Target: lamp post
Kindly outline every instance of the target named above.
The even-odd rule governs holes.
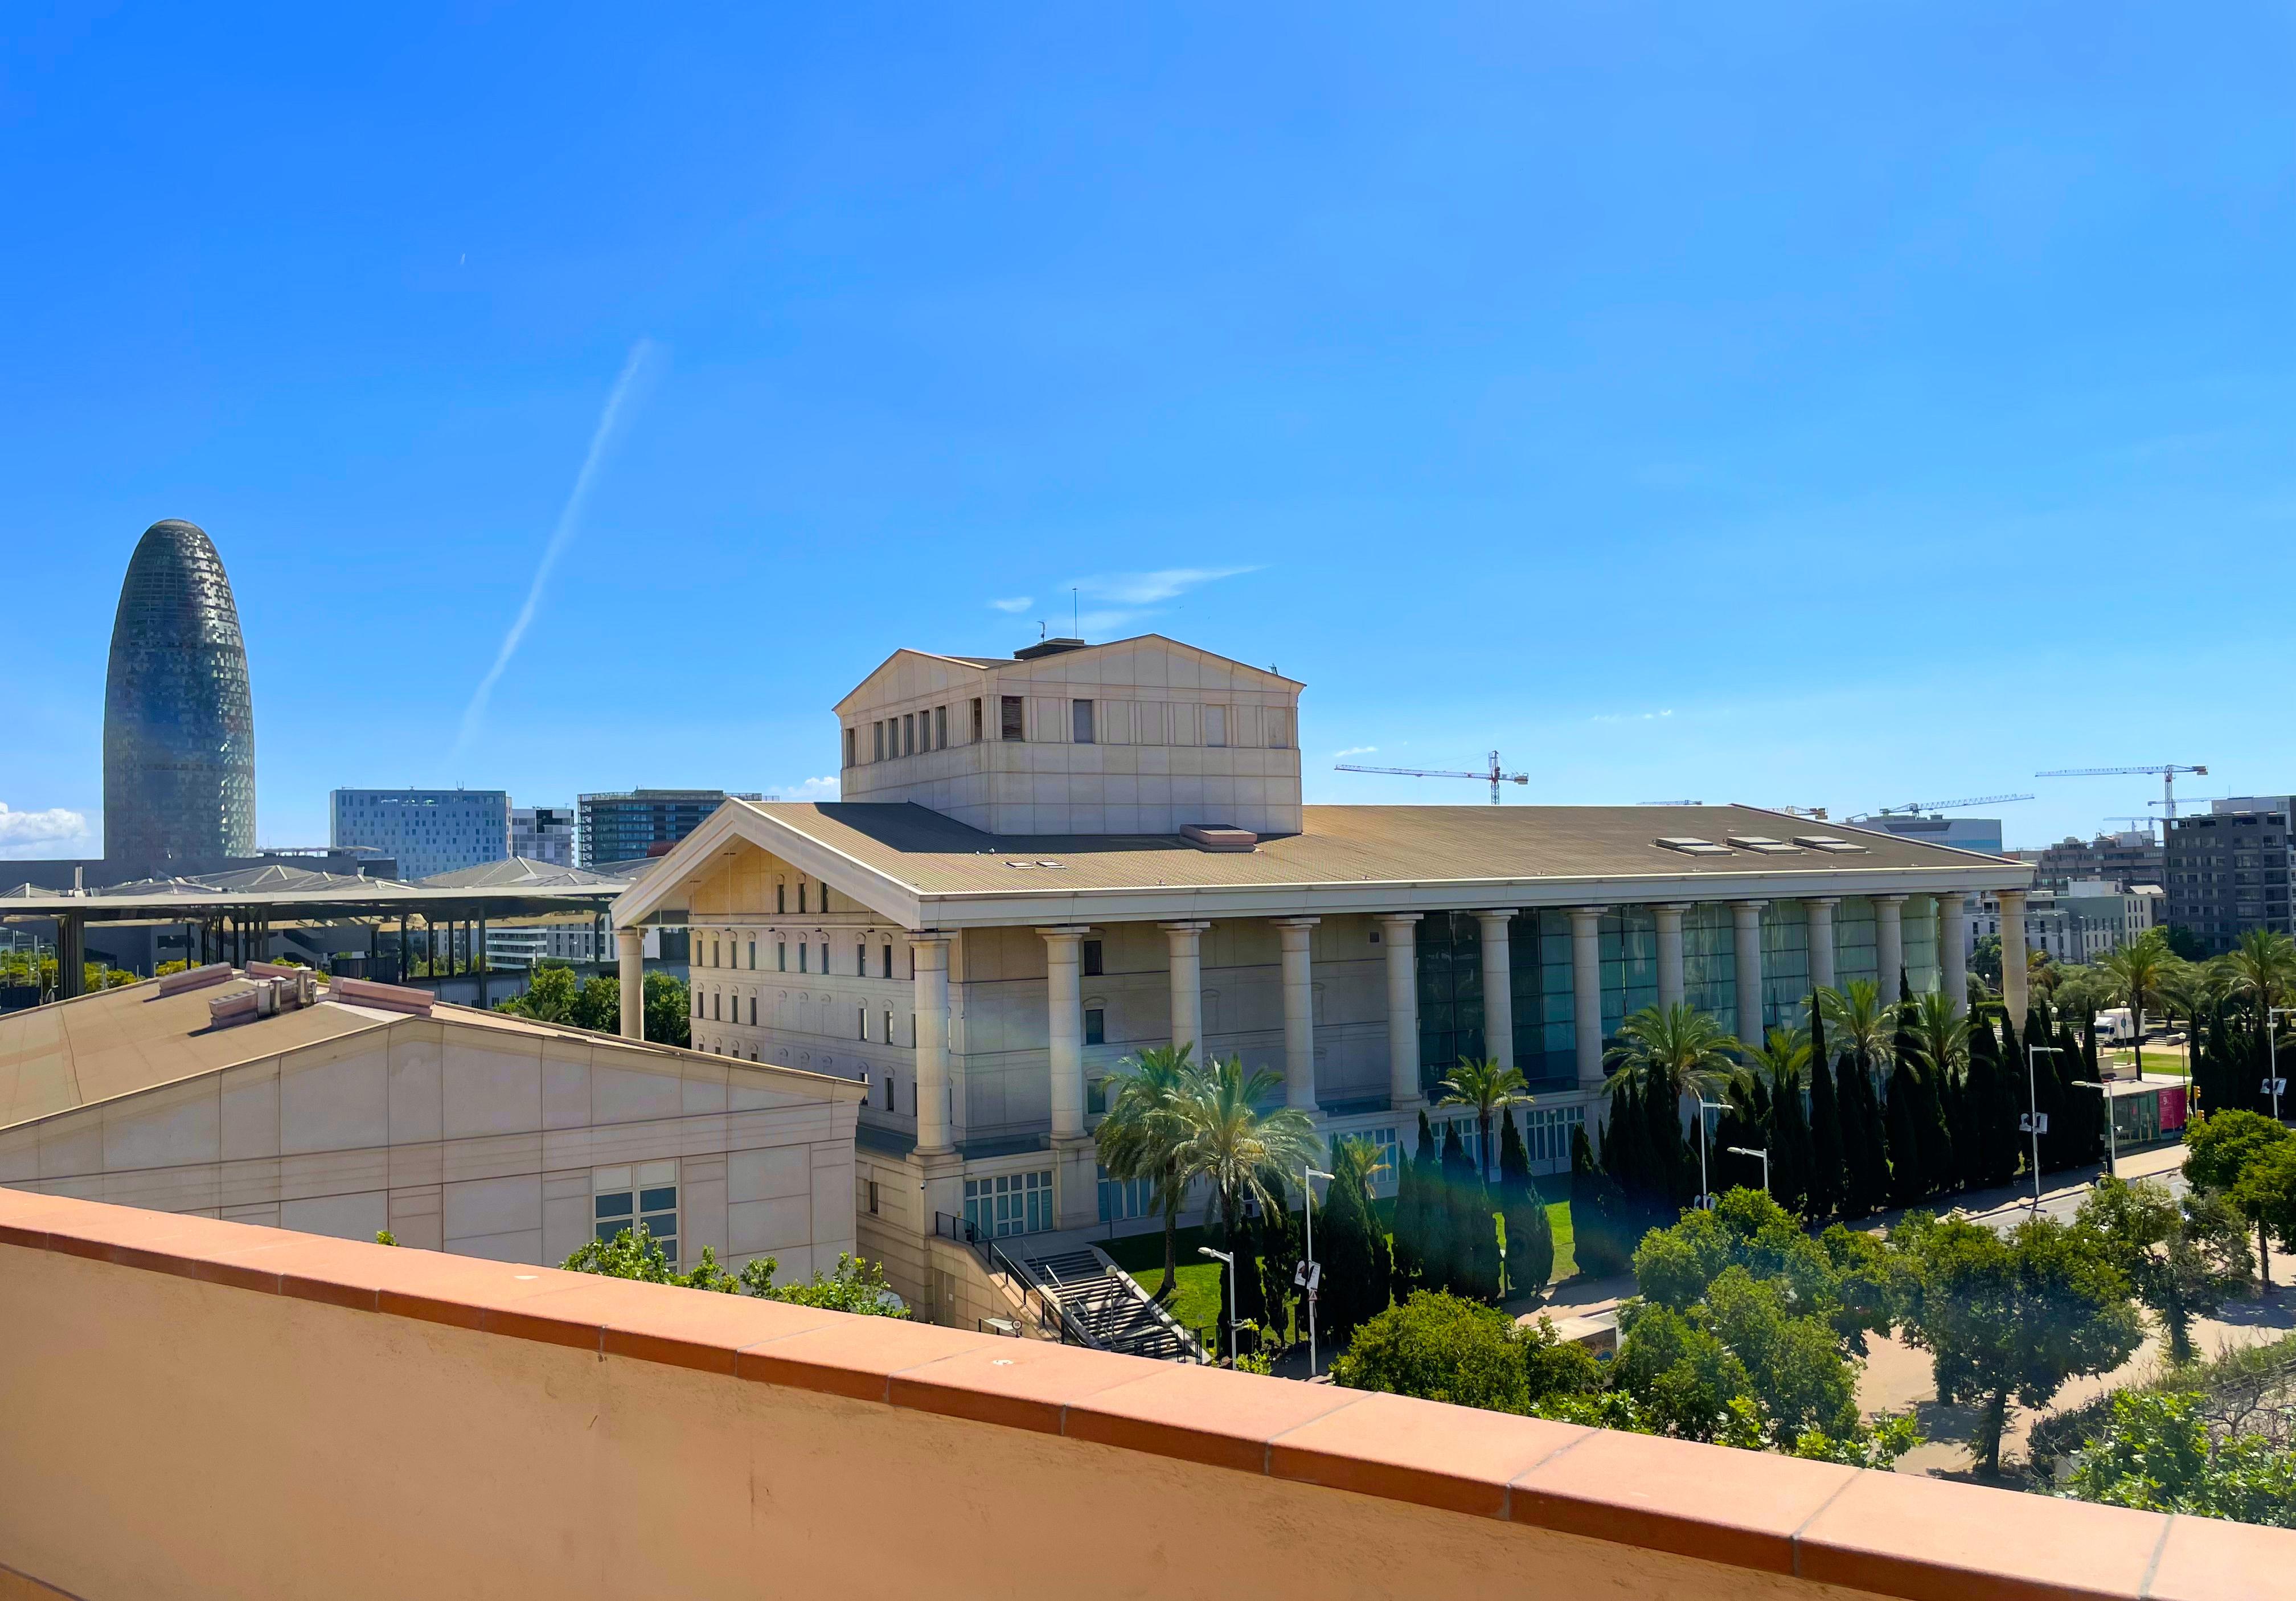
[[[1699,1210],[1711,1210],[1713,1202],[1708,1173],[1708,1129],[1705,1113],[1708,1110],[1728,1111],[1726,1104],[1711,1102],[1702,1096],[1698,1100],[1699,1112],[1701,1165],[1701,1193],[1698,1203]]]
[[[1770,1169],[1769,1154],[1766,1148],[1753,1148],[1734,1145],[1726,1148],[1729,1153],[1759,1158],[1762,1166],[1763,1184],[1766,1195],[1770,1193]]]
[[[1316,1376],[1317,1367],[1316,1301],[1320,1279],[1320,1264],[1316,1260],[1313,1245],[1313,1179],[1318,1178],[1332,1181],[1335,1175],[1303,1162],[1303,1181],[1306,1241],[1306,1258],[1295,1272],[1295,1285],[1305,1290],[1308,1297],[1310,1344],[1310,1379]]]
[[[1200,1253],[1209,1258],[1216,1259],[1226,1264],[1228,1269],[1231,1370],[1235,1367],[1237,1358],[1237,1344],[1236,1260],[1234,1254],[1207,1246],[1199,1246]]]
[[[2029,1045],[2026,1049],[2029,1069],[2029,1112],[2023,1121],[2023,1129],[2031,1136],[2033,1193],[2032,1209],[2038,1216],[2041,1194],[2041,1181],[2038,1141],[2046,1126],[2046,1116],[2038,1112],[2037,1059],[2038,1054],[2062,1054],[2062,1047]]]
[[[2108,1133],[2108,1177],[2117,1178],[2117,1131],[2112,1112],[2111,1091],[2107,1083],[2075,1080],[2075,1088],[2096,1090],[2102,1096]]]
[[[2276,1070],[2276,1019],[2290,1013],[2292,1008],[2267,1008],[2268,1077],[2262,1088],[2268,1090],[2272,1097],[2273,1113],[2276,1121],[2280,1121],[2280,1096],[2284,1083]]]

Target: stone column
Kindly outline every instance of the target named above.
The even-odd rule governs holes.
[[[1171,1027],[1172,1043],[1176,1050],[1184,1045],[1193,1047],[1195,1059],[1202,1060],[1206,1054],[1201,1036],[1201,934],[1210,926],[1208,922],[1177,922],[1160,924],[1167,934],[1169,961]]]
[[[2002,993],[2006,1011],[2013,1027],[2022,1032],[2029,1004],[2026,938],[2024,920],[2027,895],[2025,890],[2003,890],[1997,892],[2001,930],[2002,969]]]
[[[917,1123],[916,1153],[922,1156],[946,1154],[952,1150],[947,1046],[948,996],[948,946],[947,935],[923,934],[908,937],[914,962],[913,1004],[915,1014],[914,1080]]]
[[[1654,905],[1652,908],[1656,922],[1658,1005],[1663,1009],[1683,1003],[1686,991],[1683,935],[1683,917],[1688,907],[1685,903]]]
[[[1758,899],[1732,902],[1738,1039],[1750,1047],[1759,1045],[1764,1039],[1760,934],[1760,911],[1766,903]]]
[[[1475,913],[1480,933],[1481,971],[1486,1055],[1496,1061],[1503,1069],[1516,1067],[1512,1000],[1512,973],[1510,946],[1510,922],[1517,909],[1480,910]]]
[[[1936,896],[1937,936],[1942,988],[1952,1001],[1956,1016],[1967,1015],[1966,948],[1966,926],[1963,893],[1954,891]]]
[[[1580,1088],[1599,1088],[1603,1079],[1599,924],[1604,908],[1598,907],[1570,907],[1571,948],[1576,1075]]]
[[[1046,941],[1049,1093],[1052,1136],[1055,1141],[1084,1134],[1080,950],[1082,937],[1091,931],[1084,926],[1068,925],[1037,929]]]
[[[1810,983],[1813,989],[1831,989],[1836,987],[1834,910],[1839,903],[1838,898],[1816,898],[1804,900]]]
[[[1421,914],[1386,915],[1379,917],[1385,953],[1390,1043],[1390,1105],[1395,1110],[1414,1109],[1423,1103],[1420,1075],[1415,959],[1415,926]]]
[[[1320,920],[1312,916],[1275,919],[1281,946],[1286,1104],[1313,1113],[1316,1109],[1314,1047],[1311,931]]]
[[[1902,908],[1907,897],[1900,894],[1873,897],[1875,917],[1879,998],[1884,1006],[1895,1004],[1898,996],[1903,961]]]
[[[623,1037],[639,1040],[644,1039],[643,955],[644,931],[642,927],[622,927],[615,930],[619,954],[619,1030]]]

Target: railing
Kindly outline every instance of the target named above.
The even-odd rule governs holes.
[[[1024,1268],[967,1219],[943,1212],[935,1213],[936,1235],[970,1245],[992,1277],[1000,1275],[1009,1279],[1018,1291],[1023,1308],[1034,1313],[1039,1328],[1057,1337],[1062,1342],[1093,1347],[1095,1343],[1056,1297],[1049,1293],[1035,1275]]]

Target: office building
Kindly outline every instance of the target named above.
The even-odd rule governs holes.
[[[104,858],[116,875],[166,874],[184,863],[252,857],[256,847],[254,729],[246,654],[234,600],[219,555],[206,532],[188,521],[166,519],[145,530],[130,558],[116,611],[107,674],[103,742]]]
[[[2098,834],[2088,842],[2071,837],[2040,850],[2021,850],[2013,854],[2036,866],[2036,887],[2058,890],[2078,882],[2102,882],[2122,891],[2136,885],[2162,885],[2165,870],[2164,848],[2151,828]]]
[[[369,846],[396,858],[401,877],[412,881],[507,858],[511,852],[510,798],[504,791],[451,789],[338,789],[331,793],[331,842],[337,847]]]
[[[2125,890],[2099,881],[2075,882],[2061,890],[2034,889],[2025,896],[2021,916],[2028,948],[2042,951],[2059,964],[2092,964],[2116,948],[2128,945],[2164,920],[2165,895],[2159,885],[2136,885]],[[1966,926],[1972,949],[1980,939],[2003,934],[2003,913],[1997,896],[1988,893],[1972,898]]]
[[[1952,849],[1997,856],[2004,855],[2003,825],[2001,819],[1931,814],[1867,817],[1857,825]]]
[[[2290,873],[2296,861],[2288,819],[2296,799],[2275,796],[2231,798],[2213,802],[2209,814],[2179,816],[2166,824],[2165,866],[2168,924],[2185,929],[2211,955],[2232,949],[2248,930],[2259,928],[2291,933]]]
[[[862,1241],[902,1291],[944,1317],[939,1219],[963,1219],[985,1234],[1152,1225],[1145,1187],[1107,1182],[1095,1168],[1091,1131],[1122,1058],[1162,1043],[1273,1069],[1324,1134],[1406,1141],[1436,1083],[1464,1055],[1519,1065],[1540,1092],[1527,1122],[1535,1168],[1567,1167],[1570,1132],[1601,1113],[1604,1043],[1629,1011],[1682,1000],[1710,1010],[1744,1039],[1800,1016],[1810,987],[1860,978],[1963,994],[1966,898],[1997,891],[2016,907],[2031,870],[1990,856],[1743,807],[1303,806],[1298,775],[1298,682],[1158,636],[995,661],[898,652],[838,704],[843,793],[869,798],[824,804],[727,802],[616,902],[619,929],[669,922],[691,929],[694,1045],[715,1054],[864,1079]]]
[[[576,865],[577,812],[569,807],[513,807],[511,811],[510,856],[568,868]]]
[[[730,797],[719,790],[640,789],[630,792],[588,793],[578,796],[580,867],[590,868],[659,855],[687,835]],[[753,792],[731,798],[757,800],[763,797]]]

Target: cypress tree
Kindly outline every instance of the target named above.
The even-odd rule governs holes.
[[[1324,1268],[1316,1311],[1319,1334],[1335,1348],[1343,1345],[1356,1327],[1387,1307],[1390,1296],[1388,1252],[1370,1207],[1365,1181],[1366,1146],[1358,1140],[1342,1139],[1332,1148],[1332,1178],[1316,1219],[1316,1248]]]
[[[1809,1000],[1811,1049],[1810,1119],[1811,1165],[1808,1184],[1811,1216],[1821,1219],[1840,1210],[1843,1197],[1844,1161],[1841,1118],[1833,1067],[1824,1039],[1823,1017],[1816,992],[1813,989]]]
[[[1650,1226],[1669,1227],[1696,1192],[1697,1156],[1685,1135],[1679,1097],[1669,1086],[1654,1081],[1646,1085],[1642,1097],[1646,1141],[1651,1155],[1652,1183],[1648,1198]]]
[[[1432,1162],[1432,1136],[1424,1111],[1419,1112],[1417,1148],[1412,1155],[1398,1153],[1398,1178],[1392,1240],[1392,1293],[1398,1302],[1430,1282],[1430,1266],[1426,1253],[1427,1176]]]
[[[1755,1093],[1759,1084],[1749,1074],[1734,1075],[1724,1090],[1724,1110],[1713,1132],[1708,1155],[1711,1189],[1718,1195],[1733,1188],[1758,1188],[1761,1184],[1759,1159],[1734,1154],[1731,1146],[1759,1147],[1770,1144],[1766,1118]]]
[[[1923,1195],[1923,1161],[1920,1136],[1919,1091],[1915,1082],[1921,1070],[1909,1059],[1897,1062],[1886,1084],[1884,1117],[1890,1174],[1887,1202],[1893,1207],[1906,1208],[1917,1203]]]
[[[1769,1136],[1764,1143],[1770,1153],[1771,1192],[1780,1205],[1808,1218],[1817,1211],[1811,1195],[1814,1154],[1812,1133],[1804,1104],[1802,1090],[1797,1079],[1787,1079],[1775,1086],[1771,1099]]]
[[[1623,1197],[1616,1180],[1595,1162],[1583,1123],[1572,1130],[1572,1180],[1570,1204],[1577,1271],[1591,1279],[1613,1277],[1627,1270],[1630,1260],[1622,1246]]]
[[[1945,1108],[1951,1088],[1950,1067],[1945,1063],[1924,1063],[1914,1085],[1918,1097],[1915,1108],[1921,1120],[1920,1135],[1924,1192],[1936,1195],[1951,1191],[1956,1186],[1954,1134]]]
[[[1471,1236],[1464,1227],[1460,1193],[1472,1172],[1472,1161],[1466,1156],[1456,1122],[1447,1124],[1435,1184],[1427,1209],[1428,1232],[1426,1251],[1431,1287],[1456,1294],[1469,1295]]]
[[[1862,1051],[1842,1058],[1837,1078],[1842,1108],[1848,1169],[1848,1208],[1852,1217],[1866,1216],[1888,1204],[1889,1176],[1886,1140],[1868,1056]]]
[[[1500,1143],[1498,1204],[1505,1233],[1507,1291],[1510,1295],[1543,1293],[1554,1267],[1554,1244],[1546,1204],[1528,1166],[1527,1150],[1518,1131],[1513,1109],[1504,1111]]]

